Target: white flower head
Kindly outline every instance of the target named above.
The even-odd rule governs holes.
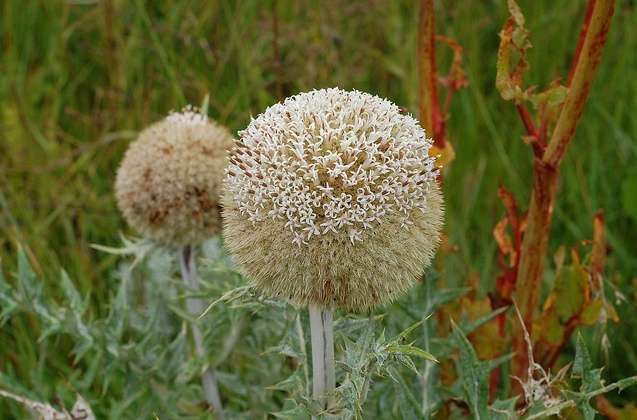
[[[428,192],[437,175],[434,159],[427,154],[432,143],[416,120],[408,115],[401,114],[397,106],[388,101],[366,93],[332,88],[299,94],[269,108],[255,119],[240,134],[240,143],[233,151],[227,171],[227,185],[240,211],[255,224],[271,219],[285,220],[288,228],[295,234],[294,242],[299,246],[318,236],[347,230],[351,243],[364,240],[366,230],[373,229],[388,215],[400,214],[402,228],[409,228],[414,210],[426,211]]]
[[[393,300],[414,284],[435,253],[443,220],[442,194],[435,180],[437,175],[433,160],[428,154],[431,142],[414,118],[400,113],[398,107],[386,100],[358,91],[349,92],[334,88],[302,93],[270,107],[243,130],[230,155],[222,201],[223,207],[225,244],[238,264],[259,289],[272,296],[280,296],[300,305],[311,304],[360,311]]]
[[[117,204],[129,224],[144,236],[159,242],[180,245],[200,242],[220,233],[222,223],[219,201],[228,151],[235,140],[227,129],[210,120],[195,108],[188,106],[180,112],[172,112],[167,117],[143,130],[136,141],[129,146],[118,170],[115,185]]]

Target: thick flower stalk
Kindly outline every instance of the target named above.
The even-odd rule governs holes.
[[[118,205],[130,225],[146,237],[161,243],[180,246],[179,257],[182,277],[187,288],[195,294],[199,288],[195,259],[195,245],[220,233],[221,223],[219,196],[229,149],[234,141],[229,132],[189,106],[180,113],[171,113],[168,117],[144,130],[127,151],[118,172],[115,186]],[[202,374],[202,385],[206,399],[215,412],[217,418],[224,419],[215,373],[212,369],[206,369]],[[206,357],[202,331],[196,323],[191,323],[195,354],[202,359]],[[186,300],[189,314],[197,317],[203,310],[203,304],[200,299],[190,298]]]
[[[286,299],[297,305],[309,306],[313,338],[313,353],[319,349],[328,359],[333,356],[331,329],[332,310],[364,311],[396,299],[417,281],[436,250],[443,221],[442,196],[436,182],[437,171],[434,160],[427,155],[432,142],[414,118],[400,113],[399,108],[388,101],[366,93],[336,89],[324,89],[299,94],[269,108],[240,133],[240,139],[231,153],[223,198],[225,243],[238,264],[258,288],[268,295]],[[333,388],[334,368],[327,367],[324,376],[325,392]]]

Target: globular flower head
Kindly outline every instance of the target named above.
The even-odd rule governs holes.
[[[129,224],[143,235],[159,242],[177,245],[195,244],[219,233],[221,229],[220,194],[228,152],[234,139],[227,129],[213,122],[193,108],[188,107],[179,113],[172,113],[163,120],[145,129],[129,147],[117,173],[115,189],[118,206]]]
[[[443,200],[436,182],[435,162],[428,154],[431,143],[416,120],[410,116],[401,114],[397,106],[379,97],[356,91],[349,92],[334,88],[299,94],[269,108],[240,133],[240,142],[231,152],[223,198],[225,243],[238,264],[258,288],[270,295],[284,297],[299,305],[314,304],[351,310],[365,310],[393,300],[413,285],[433,256],[439,242],[439,234],[443,221]]]

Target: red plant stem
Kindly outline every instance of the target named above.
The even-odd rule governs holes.
[[[540,127],[539,132],[539,136],[538,141],[541,146],[544,147],[546,143],[546,140],[548,132],[548,126],[549,122],[548,118],[543,118]]]
[[[590,0],[587,5],[584,21],[581,28],[575,52],[569,73],[567,81],[567,87],[571,84],[575,71],[584,43],[590,24],[593,10],[595,5],[595,0]]]
[[[538,138],[538,133],[530,113],[524,104],[519,104],[515,106],[517,110],[528,134],[533,137]]]
[[[559,176],[559,166],[573,136],[582,113],[600,60],[614,10],[614,0],[589,0],[590,18],[583,24],[588,28],[582,30],[584,38],[579,51],[576,55],[572,79],[569,91],[549,143],[542,157],[534,160],[533,188],[524,237],[520,264],[514,297],[519,307],[526,328],[532,334],[534,317],[540,294],[547,250],[550,226]],[[519,323],[514,321],[512,331],[512,347],[515,354],[511,374],[526,381],[529,360],[524,339],[524,333]],[[520,386],[514,380],[514,392],[520,392]]]
[[[576,57],[577,61],[572,76],[568,94],[557,122],[550,141],[544,154],[543,161],[547,164],[553,166],[559,165],[574,134],[583,112],[590,89],[598,67],[606,40],[614,10],[615,0],[590,0],[589,3],[594,3],[588,25],[588,29],[584,31],[585,35],[580,52]]]
[[[541,156],[544,150],[541,141],[541,132],[538,132],[532,117],[530,113],[524,104],[517,104],[516,108],[523,123],[528,134],[531,138],[531,145],[533,149],[535,156]]]
[[[418,41],[418,45],[419,57],[418,61],[419,71],[419,113],[421,124],[428,134],[433,135],[434,139],[434,145],[440,149],[444,148],[445,141],[440,132],[440,126],[441,118],[437,92],[435,48],[435,28],[434,5],[433,0],[421,0],[419,16]]]

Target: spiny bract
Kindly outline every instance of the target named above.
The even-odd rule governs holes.
[[[221,220],[219,200],[228,151],[234,139],[227,129],[213,122],[193,108],[188,107],[179,113],[172,113],[163,120],[142,131],[137,140],[130,145],[118,171],[115,185],[117,204],[130,225],[145,236],[159,242],[177,245],[195,244],[219,233],[221,229]]]
[[[232,151],[223,195],[225,243],[239,265],[259,288],[271,295],[284,297],[299,305],[312,303],[327,307],[334,306],[350,310],[365,310],[394,299],[413,285],[431,259],[439,242],[439,234],[443,221],[443,200],[435,180],[437,175],[433,159],[428,154],[431,143],[416,120],[410,116],[401,114],[397,106],[388,101],[366,93],[332,88],[299,94],[269,108],[240,133],[240,140]]]

